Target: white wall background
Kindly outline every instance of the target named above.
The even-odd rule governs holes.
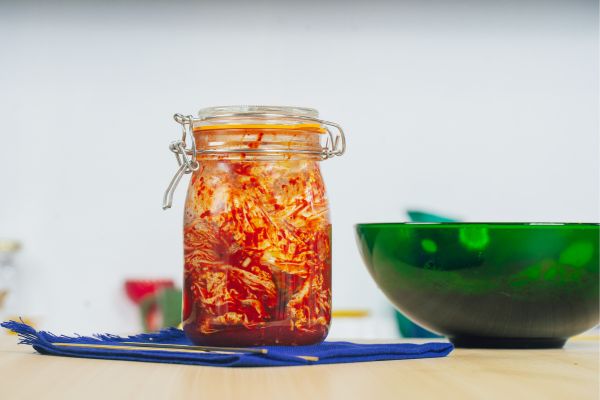
[[[179,134],[171,115],[175,112],[192,113],[204,106],[247,103],[313,106],[326,118],[342,123],[348,133],[348,155],[323,164],[334,219],[334,303],[337,308],[369,308],[384,315],[388,307],[365,271],[354,243],[353,223],[403,220],[406,207],[419,207],[478,221],[599,221],[598,65],[598,4],[592,1],[414,1],[394,2],[194,2],[28,2],[0,3],[0,237],[20,238],[26,245],[20,258],[23,312],[40,316],[44,328],[78,332],[130,330],[136,315],[121,291],[126,277],[173,277],[179,281],[182,269],[181,226],[184,187],[176,193],[176,207],[167,213],[161,210],[161,196],[176,167],[166,145]]]

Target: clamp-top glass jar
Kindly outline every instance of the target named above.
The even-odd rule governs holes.
[[[221,346],[282,345],[314,344],[324,340],[329,328],[331,313],[331,228],[328,203],[318,161],[345,153],[345,141],[340,125],[318,119],[318,111],[306,108],[251,106],[210,107],[200,111],[198,117],[175,115],[175,120],[183,126],[183,139],[172,143],[170,148],[175,153],[180,167],[165,194],[164,208],[170,207],[174,188],[185,173],[192,173],[185,206],[184,227],[184,256],[183,327],[187,336],[196,344]]]

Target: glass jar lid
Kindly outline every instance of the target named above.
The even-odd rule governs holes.
[[[21,248],[21,242],[14,240],[4,239],[0,239],[0,253],[13,253],[19,251]]]
[[[220,117],[229,117],[235,115],[255,115],[255,114],[291,117],[297,116],[304,117],[318,118],[319,114],[317,110],[312,108],[287,106],[245,105],[235,105],[231,106],[219,106],[203,108],[198,111],[198,117],[201,119]]]
[[[224,150],[228,152],[250,152],[257,153],[273,151],[273,149],[260,149],[236,148],[220,149],[197,149],[194,133],[203,134],[200,131],[238,129],[260,129],[281,130],[288,133],[295,130],[323,134],[323,141],[317,144],[315,149],[304,149],[288,150],[289,153],[296,153],[311,154],[323,160],[344,154],[346,146],[344,133],[340,125],[336,123],[320,119],[317,109],[301,107],[248,105],[235,105],[204,108],[199,111],[197,118],[191,115],[175,114],[173,119],[182,126],[182,140],[175,141],[170,144],[169,148],[174,154],[179,166],[166,191],[163,198],[163,209],[171,208],[173,192],[183,176],[199,169],[200,165],[198,159],[198,155],[218,153]]]
[[[308,131],[319,133],[326,133],[327,130],[318,119],[319,114],[316,109],[301,107],[279,106],[247,105],[237,105],[233,106],[223,106],[204,108],[198,112],[198,118],[193,121],[193,131],[240,128],[238,129],[288,129]]]

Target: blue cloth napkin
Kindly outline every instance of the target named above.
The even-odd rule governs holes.
[[[434,342],[423,344],[359,344],[347,342],[325,342],[320,344],[307,346],[270,346],[260,347],[268,350],[268,354],[253,354],[243,353],[231,354],[196,352],[182,352],[147,350],[107,349],[61,346],[56,344],[62,343],[104,345],[117,345],[125,341],[152,343],[193,345],[185,336],[182,330],[171,328],[154,333],[123,337],[107,334],[98,334],[93,337],[77,336],[59,336],[43,331],[37,331],[25,323],[14,321],[6,321],[0,325],[17,333],[21,339],[19,343],[30,345],[41,354],[74,357],[182,364],[227,367],[262,367],[325,364],[444,357],[453,350],[452,344],[444,342]],[[317,361],[309,361],[298,356],[318,357]]]

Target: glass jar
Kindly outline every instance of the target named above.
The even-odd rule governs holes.
[[[15,240],[0,240],[0,322],[11,318],[15,318],[15,313],[19,305],[17,298],[17,269],[15,261],[15,255],[21,250],[21,243]]]
[[[176,115],[175,119],[183,126],[183,139],[170,145],[181,166],[165,196],[165,207],[169,208],[174,187],[185,173],[192,173],[185,205],[184,226],[184,255],[183,328],[188,338],[196,344],[222,346],[283,345],[303,345],[321,342],[327,336],[331,315],[331,228],[328,203],[318,161],[343,154],[345,147],[343,132],[337,124],[318,119],[318,111],[306,108],[247,106],[203,108],[197,118]],[[191,146],[186,148],[186,138],[190,138]]]

